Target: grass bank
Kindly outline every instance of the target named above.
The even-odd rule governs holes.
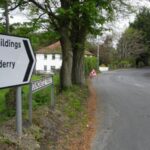
[[[1,126],[0,131],[0,143],[1,149],[7,149],[10,147],[13,149],[18,148],[27,150],[36,149],[46,149],[71,150],[75,150],[80,148],[83,144],[81,138],[85,131],[91,129],[91,124],[89,128],[88,120],[89,118],[88,107],[88,103],[89,91],[87,86],[82,87],[74,86],[67,90],[62,93],[56,93],[56,105],[55,110],[51,110],[49,104],[50,100],[48,95],[42,96],[44,91],[42,90],[41,94],[39,94],[32,100],[34,101],[33,122],[32,126],[27,126],[26,122],[24,121],[23,135],[22,139],[18,139],[15,132],[15,118],[10,119]],[[55,79],[55,86],[58,82],[57,76]],[[25,89],[24,96],[25,94],[28,89]],[[50,94],[49,88],[48,90],[48,94]],[[24,111],[24,119],[26,115]],[[42,103],[38,102],[42,100]],[[37,98],[39,99],[37,102]],[[83,148],[80,150],[84,150]],[[93,120],[92,123],[93,125]]]

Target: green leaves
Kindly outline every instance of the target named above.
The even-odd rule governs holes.
[[[60,19],[72,19],[74,15],[74,13],[71,8],[67,9],[62,8],[58,8],[56,11],[57,17],[58,15]]]
[[[150,35],[149,37],[150,29],[150,10],[145,8],[144,7],[138,15],[137,15],[135,20],[134,23],[133,22],[130,26],[134,28],[143,32],[145,44],[147,45],[148,43],[149,47],[150,47],[149,43],[146,42],[150,41]]]

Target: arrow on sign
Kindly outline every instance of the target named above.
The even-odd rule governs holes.
[[[31,51],[29,47],[28,42],[27,40],[23,40],[24,45],[26,49],[27,54],[29,58],[29,63],[27,68],[26,73],[24,77],[23,82],[26,82],[28,80],[32,66],[32,65],[34,61],[33,57],[31,53]]]

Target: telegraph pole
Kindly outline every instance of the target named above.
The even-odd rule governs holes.
[[[99,44],[98,42],[97,51],[97,70],[99,70]]]

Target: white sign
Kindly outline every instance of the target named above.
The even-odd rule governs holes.
[[[48,86],[49,84],[50,86],[53,82],[52,79],[52,77],[47,77],[49,78],[45,78],[41,80],[35,81],[32,82],[32,92],[35,92]]]
[[[35,58],[29,39],[25,38],[17,37],[13,36],[1,35],[0,33],[0,88],[19,85],[24,84],[26,84],[30,82],[31,77],[35,64]]]

